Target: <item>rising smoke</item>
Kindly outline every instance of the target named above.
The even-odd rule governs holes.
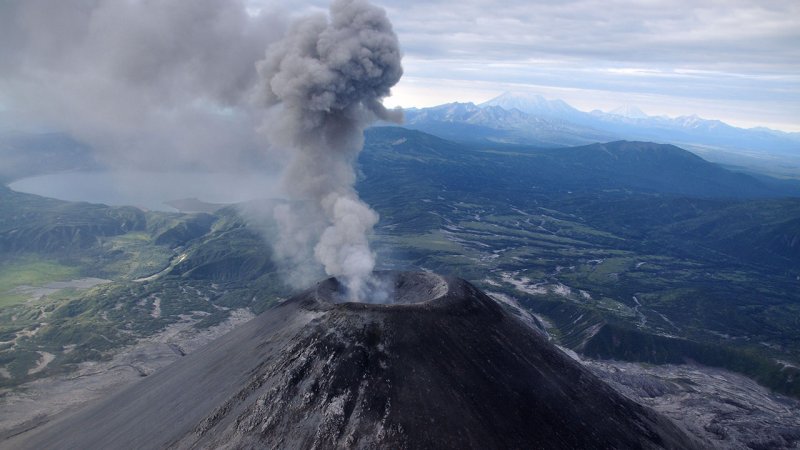
[[[296,280],[308,281],[307,275],[315,272],[309,261],[322,265],[327,273],[342,278],[355,296],[363,290],[376,261],[367,239],[379,216],[356,195],[353,164],[363,144],[363,128],[375,119],[400,120],[400,111],[387,111],[380,102],[402,75],[398,42],[384,11],[362,0],[334,0],[328,14],[316,14],[291,21],[292,14],[271,5],[258,14],[249,13],[243,0],[0,0],[0,112],[7,110],[0,127],[65,131],[94,148],[100,161],[126,168],[180,167],[240,170],[258,159],[269,167],[284,166],[284,193],[289,201],[269,212],[280,232],[274,243],[275,254]]]
[[[324,267],[327,274],[339,277],[347,286],[352,299],[363,298],[376,262],[367,238],[379,216],[360,199],[354,188],[356,178],[353,164],[363,145],[363,129],[375,119],[400,121],[401,112],[385,110],[380,101],[400,79],[402,71],[398,40],[384,11],[362,0],[335,0],[331,5],[329,18],[321,14],[307,17],[295,22],[283,39],[269,47],[266,57],[258,66],[263,82],[265,104],[278,107],[280,112],[267,128],[275,143],[293,151],[284,182],[287,195],[302,206],[282,205],[274,210],[282,238],[276,248],[278,254],[296,263],[303,261],[312,246],[314,256]]]

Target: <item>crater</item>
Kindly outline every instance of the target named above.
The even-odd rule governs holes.
[[[317,285],[316,296],[320,302],[337,304],[346,303],[353,303],[395,305],[425,304],[445,296],[449,290],[449,284],[442,276],[433,273],[423,272],[375,271],[367,283],[368,287],[363,294],[354,299],[346,289],[346,285],[335,278],[330,278]]]

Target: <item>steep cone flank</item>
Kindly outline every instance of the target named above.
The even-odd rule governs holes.
[[[24,448],[234,447],[289,448],[690,448],[696,445],[669,421],[616,393],[479,290],[463,280],[416,273],[382,273],[392,287],[390,304],[335,303],[341,286],[333,278],[263,314],[242,327],[107,400],[32,432],[13,445]]]

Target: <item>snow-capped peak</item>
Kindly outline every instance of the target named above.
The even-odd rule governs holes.
[[[580,112],[561,100],[548,100],[537,94],[522,92],[506,92],[501,95],[479,105],[481,107],[494,106],[498,106],[506,110],[516,109],[527,114],[535,115],[556,116],[561,116],[574,114]]]
[[[609,114],[615,115],[632,119],[645,119],[649,117],[648,115],[635,106],[630,105],[626,105],[615,109],[609,112]]]

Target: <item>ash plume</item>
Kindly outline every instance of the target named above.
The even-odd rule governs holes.
[[[254,64],[263,58],[266,47],[284,33],[288,14],[274,8],[256,15],[248,13],[243,0],[58,0],[4,0],[0,2],[0,111],[7,110],[0,118],[3,126],[21,130],[65,132],[94,148],[97,158],[110,166],[130,168],[184,168],[239,169],[244,161],[261,158],[268,150],[256,128],[262,120],[263,108],[252,107],[258,79]]]
[[[402,76],[401,57],[397,38],[383,9],[374,6],[363,0],[335,0],[331,5],[329,15],[314,14],[294,22],[284,37],[269,47],[265,59],[257,64],[263,87],[262,96],[264,103],[275,108],[264,128],[272,143],[287,150],[290,158],[284,180],[285,194],[295,202],[277,207],[274,212],[281,236],[275,246],[277,255],[299,267],[313,252],[314,259],[323,265],[327,274],[338,277],[347,285],[352,300],[358,299],[370,285],[370,275],[375,265],[375,257],[370,249],[368,237],[379,216],[360,200],[354,186],[356,180],[354,162],[363,145],[363,130],[374,119],[401,121],[400,110],[389,111],[380,103]]]
[[[387,111],[380,102],[402,75],[397,38],[383,10],[361,0],[336,0],[327,14],[317,13],[292,22],[292,13],[271,5],[257,13],[249,12],[245,0],[4,0],[0,2],[0,127],[37,131],[62,131],[93,148],[95,158],[110,167],[130,169],[197,169],[238,173],[253,169],[273,174],[283,171],[285,204],[260,217],[253,225],[269,229],[272,221],[280,231],[277,238],[266,232],[278,261],[285,262],[290,284],[305,284],[319,275],[320,263],[328,274],[340,277],[357,293],[362,289],[375,263],[367,238],[379,216],[357,197],[353,165],[363,143],[363,130],[373,119],[400,120],[400,111]],[[259,196],[273,196],[275,192],[259,192]]]

